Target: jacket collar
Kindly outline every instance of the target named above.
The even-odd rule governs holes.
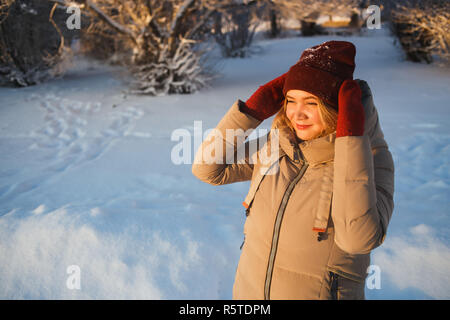
[[[303,157],[310,165],[314,165],[334,160],[334,144],[336,137],[336,131],[326,136],[311,140],[303,141],[298,139],[293,131],[288,127],[279,127],[275,125],[272,125],[272,129],[278,129],[279,136],[280,154],[285,153],[294,163],[298,157],[296,154],[296,148],[298,147],[303,155]]]

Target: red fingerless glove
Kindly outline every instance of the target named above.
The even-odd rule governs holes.
[[[345,80],[342,84],[339,90],[338,101],[338,116],[336,132],[336,137],[349,136],[362,136],[364,133],[364,124],[365,118],[364,109],[361,100],[361,90],[358,84],[355,80]]]
[[[241,105],[241,110],[246,113],[259,120],[262,121],[270,117],[279,111],[282,106],[283,101],[284,97],[283,92],[284,81],[287,73],[286,73],[259,87],[245,103],[245,105]]]

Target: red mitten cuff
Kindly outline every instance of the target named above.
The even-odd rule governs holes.
[[[249,108],[246,104],[245,102],[241,101],[239,104],[239,110],[242,112],[246,113],[246,114],[251,116],[256,119],[261,121],[265,120],[259,113],[254,110]]]

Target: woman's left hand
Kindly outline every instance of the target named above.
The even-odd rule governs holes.
[[[336,132],[336,137],[351,136],[362,136],[364,133],[364,124],[365,118],[364,109],[361,100],[361,90],[358,84],[355,80],[345,80],[342,84],[339,90],[338,101],[338,116]]]

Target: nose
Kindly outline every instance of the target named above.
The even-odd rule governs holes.
[[[294,118],[300,120],[308,119],[308,114],[306,106],[302,103],[298,103],[296,106],[294,114]]]

